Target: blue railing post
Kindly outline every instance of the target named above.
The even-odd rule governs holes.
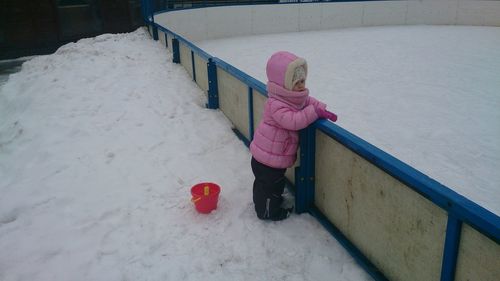
[[[168,37],[166,32],[164,34],[165,42],[165,46],[168,50],[169,47],[168,42]]]
[[[314,126],[311,125],[299,132],[300,144],[300,165],[295,172],[295,209],[297,213],[307,212],[314,202],[315,174],[315,139],[316,135]]]
[[[149,15],[148,15],[151,21],[153,21],[154,14],[155,10],[155,6],[154,2],[156,1],[152,0],[149,0],[149,6],[148,4],[149,10]]]
[[[192,49],[191,51],[191,55],[192,69],[193,81],[197,82],[196,81],[196,75],[195,62],[194,53]]]
[[[208,61],[207,65],[208,79],[208,102],[207,107],[211,109],[215,109],[219,108],[218,88],[217,75],[217,68],[215,63],[212,58],[209,58]]]
[[[141,10],[143,15],[143,19],[147,28],[148,28],[148,32],[151,32],[150,28],[152,29],[152,33],[153,39],[157,41],[158,39],[158,27],[155,25],[154,20],[154,5],[153,0],[141,0]]]
[[[154,18],[152,24],[153,34],[153,38],[156,42],[157,41],[159,40],[158,33],[158,27],[155,25],[154,20]]]
[[[157,41],[159,40],[158,32],[158,28],[156,24],[155,23],[153,13],[151,16],[151,25],[153,33],[152,35],[154,40]]]
[[[173,60],[172,58],[173,63],[180,63],[180,55],[179,42],[177,38],[172,38],[172,46]]]
[[[146,23],[149,25],[153,16],[154,11],[153,0],[145,0],[146,4],[145,13],[146,19]]]
[[[150,8],[150,14],[151,24],[153,32],[153,38],[156,42],[157,41],[159,40],[158,33],[158,28],[155,23],[154,18],[154,11],[155,13],[154,5],[152,2]],[[153,0],[149,0],[151,1]]]
[[[253,100],[253,88],[249,86],[248,89],[248,106],[249,130],[249,139],[250,143],[253,139],[254,131],[254,119]]]
[[[149,26],[149,12],[150,0],[141,0],[141,11],[143,20],[146,25]]]
[[[441,273],[441,281],[453,281],[455,277],[456,265],[460,240],[462,226],[462,222],[456,217],[449,213],[448,217],[443,257]]]

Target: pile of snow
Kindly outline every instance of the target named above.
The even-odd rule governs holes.
[[[250,155],[245,147],[232,133],[230,125],[221,112],[205,109],[203,95],[182,67],[171,63],[171,57],[159,42],[153,42],[143,29],[127,34],[103,35],[63,46],[55,54],[37,57],[23,64],[21,71],[12,75],[0,91],[0,280],[249,280],[370,280],[368,276],[324,229],[309,215],[295,215],[283,222],[271,223],[259,221],[253,212]],[[190,200],[190,186],[202,181],[214,181],[222,187],[219,209],[209,215],[197,214]]]

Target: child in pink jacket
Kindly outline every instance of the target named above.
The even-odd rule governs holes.
[[[250,148],[252,156],[251,164],[255,179],[253,186],[253,200],[258,218],[265,220],[272,220],[276,221],[286,219],[293,209],[286,209],[281,206],[283,200],[282,195],[285,185],[285,170],[294,165],[299,141],[298,131],[305,128],[319,118],[326,118],[334,121],[338,120],[336,115],[326,110],[325,104],[309,96],[309,92],[305,85],[307,74],[307,64],[305,60],[289,52],[281,51],[272,55],[267,63],[266,70],[268,81],[267,85],[268,97],[264,109],[263,117],[255,132]]]

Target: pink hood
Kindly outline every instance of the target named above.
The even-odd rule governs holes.
[[[284,51],[280,51],[272,55],[270,59],[268,60],[266,68],[266,72],[269,82],[272,82],[288,90],[292,90],[293,86],[292,82],[294,70],[299,66],[304,66],[307,76],[307,64],[305,59],[299,57],[289,52]]]

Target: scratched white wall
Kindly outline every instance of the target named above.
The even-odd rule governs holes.
[[[496,0],[404,0],[398,1],[340,2],[267,5],[237,6],[217,7],[176,11],[159,14],[155,16],[155,22],[165,26],[189,40],[196,41],[229,37],[250,35],[326,29],[363,26],[428,24],[437,25],[479,25],[500,26],[500,1]]]

